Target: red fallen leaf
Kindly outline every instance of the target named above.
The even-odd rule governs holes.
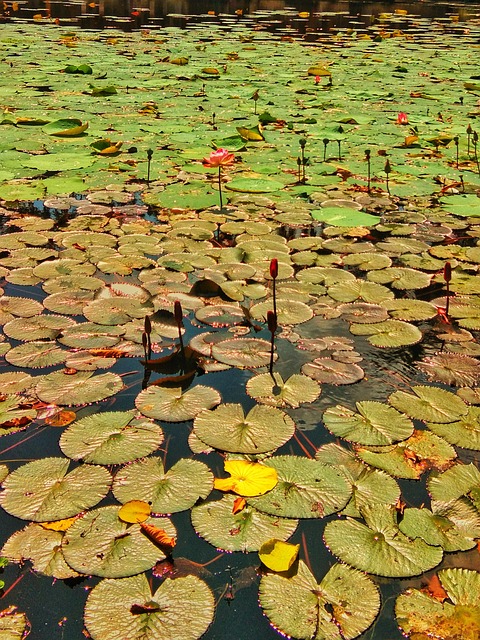
[[[130,612],[135,615],[138,615],[146,613],[158,612],[162,610],[161,609],[158,604],[152,602],[152,603],[149,602],[144,604],[133,604],[130,609]]]
[[[87,351],[92,355],[99,357],[112,358],[119,358],[126,357],[127,354],[117,349],[99,348],[92,348]]]
[[[168,536],[165,530],[145,523],[140,523],[141,531],[154,542],[170,553],[175,546],[176,542],[175,538]]]
[[[175,566],[173,561],[169,559],[166,559],[162,561],[158,561],[152,569],[152,573],[155,577],[160,578],[173,575],[176,573]]]
[[[50,416],[47,416],[44,422],[50,426],[57,427],[62,427],[66,426],[70,424],[76,420],[76,413],[72,411],[68,410],[62,410]]]
[[[232,513],[235,514],[241,511],[245,508],[246,504],[246,500],[242,497],[239,497],[234,500],[233,508],[232,509]]]
[[[437,600],[443,602],[449,597],[447,593],[443,587],[437,575],[438,574],[434,574],[428,583],[426,587],[429,594]]]
[[[0,428],[5,429],[16,428],[20,428],[28,424],[32,421],[33,418],[23,417],[19,418],[17,418],[7,421],[6,421],[0,424]]]

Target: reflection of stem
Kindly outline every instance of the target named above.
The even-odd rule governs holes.
[[[450,285],[448,280],[446,283],[446,302],[445,313],[448,319],[449,312],[450,292]]]
[[[274,348],[275,332],[272,331],[271,334],[270,355],[269,373],[273,380],[276,385],[275,377],[274,379],[273,372],[274,352]]]
[[[218,170],[218,182],[219,190],[220,206],[220,210],[223,210],[222,188],[221,183],[221,165],[219,165]]]

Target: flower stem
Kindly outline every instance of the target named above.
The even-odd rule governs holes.
[[[220,210],[223,210],[222,188],[221,183],[221,166],[219,166],[218,169],[218,184],[219,190],[220,206]]]

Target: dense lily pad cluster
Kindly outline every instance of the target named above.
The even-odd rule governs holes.
[[[192,640],[206,633],[214,618],[218,596],[233,594],[233,582],[221,594],[198,569],[193,548],[189,565],[176,552],[176,541],[193,532],[214,549],[239,557],[251,552],[255,568],[266,558],[258,577],[260,606],[274,628],[294,638],[355,639],[373,624],[382,606],[377,575],[393,579],[420,576],[444,563],[446,553],[473,551],[480,539],[480,473],[468,456],[480,450],[478,228],[478,162],[473,130],[478,116],[472,58],[445,35],[445,48],[396,33],[387,39],[333,38],[328,49],[237,31],[222,39],[215,30],[199,35],[172,29],[160,34],[86,34],[49,28],[40,42],[33,30],[8,27],[0,33],[1,49],[16,71],[4,75],[0,186],[5,232],[0,238],[0,352],[6,363],[0,378],[0,435],[14,439],[17,431],[66,426],[52,455],[25,463],[0,465],[0,504],[6,513],[27,523],[3,542],[1,554],[14,563],[30,562],[36,572],[61,580],[93,576],[85,610],[85,626],[94,640],[159,637]],[[480,591],[477,560],[473,567],[438,570],[443,595],[414,586],[398,597],[395,612],[400,630],[409,635],[439,633],[478,638]],[[230,150],[228,170],[218,176],[201,163],[213,148]],[[405,505],[407,481],[426,479],[429,500]],[[144,521],[124,519],[122,506],[138,501],[149,506]],[[0,629],[27,625],[22,615],[8,609],[0,613]],[[276,573],[265,550],[284,549],[287,563]],[[34,216],[25,203],[42,197],[45,217]],[[223,178],[228,205],[219,208],[217,177]],[[304,528],[315,525],[315,550],[306,545]],[[329,568],[316,562],[314,550],[329,553]],[[275,285],[275,324],[268,323]],[[66,72],[87,65],[92,74]]]

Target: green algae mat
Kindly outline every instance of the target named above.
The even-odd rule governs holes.
[[[338,640],[359,638],[476,639],[480,634],[480,472],[480,383],[479,186],[478,129],[480,82],[475,56],[480,29],[474,22],[466,33],[433,25],[416,35],[387,27],[372,38],[352,32],[309,44],[240,27],[227,34],[214,27],[199,31],[87,32],[55,26],[7,25],[1,29],[0,212],[0,308],[1,564],[4,605],[0,614],[1,638],[91,637],[95,640],[184,640],[257,637]],[[45,601],[35,604],[39,584]]]

